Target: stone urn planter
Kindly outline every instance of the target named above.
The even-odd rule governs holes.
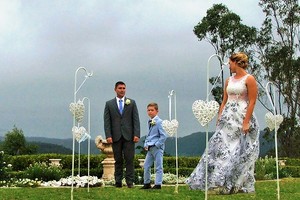
[[[105,154],[106,154],[106,158],[101,162],[103,165],[103,172],[102,179],[107,180],[113,180],[114,178],[115,167],[114,166],[115,161],[114,159],[112,147],[112,144],[107,143],[107,141],[100,136],[97,136],[95,140],[96,147]]]
[[[50,165],[55,166],[60,166],[60,163],[61,159],[49,159],[50,163]]]

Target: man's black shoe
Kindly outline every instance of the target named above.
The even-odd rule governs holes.
[[[144,186],[140,189],[151,189],[151,184],[149,182],[148,184],[144,184]]]
[[[161,189],[161,185],[155,185],[151,188],[154,189]]]
[[[121,188],[122,187],[122,183],[116,182],[115,185],[115,187]]]
[[[133,184],[127,184],[128,189],[129,188],[133,188],[134,187]]]

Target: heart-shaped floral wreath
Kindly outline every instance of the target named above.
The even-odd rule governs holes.
[[[276,131],[277,131],[280,125],[283,121],[283,116],[278,114],[279,115],[274,115],[270,112],[268,112],[267,114],[266,112],[265,119],[266,123],[269,128],[271,131],[275,129],[275,123],[276,125]]]
[[[178,121],[175,119],[174,119],[170,121],[168,120],[163,120],[162,125],[163,129],[172,137],[177,131],[177,129],[179,125]]]
[[[77,103],[71,103],[69,107],[70,110],[73,115],[74,117],[75,115],[75,120],[79,123],[81,123],[83,119],[85,110],[85,107],[83,101],[79,100],[78,101]]]
[[[219,105],[218,102],[214,101],[209,101],[197,100],[193,103],[192,107],[193,113],[195,117],[202,126],[204,126],[208,124],[213,118],[217,113],[219,109]]]
[[[87,132],[85,128],[81,126],[82,127],[77,128],[79,127],[74,126],[72,129],[73,135],[74,135],[77,142],[80,143],[84,141],[89,138],[90,138],[90,136]]]

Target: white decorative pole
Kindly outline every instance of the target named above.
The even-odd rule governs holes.
[[[218,57],[220,61],[221,60],[222,60],[220,56],[216,54],[214,54],[208,59],[207,68],[207,90],[206,95],[207,93],[206,101],[198,100],[197,100],[193,103],[192,108],[194,114],[196,118],[202,126],[206,126],[206,144],[205,159],[206,157],[205,164],[205,200],[207,200],[208,190],[208,184],[207,186],[208,180],[208,125],[209,123],[214,117],[217,113],[219,109],[219,103],[215,101],[209,101],[209,96],[211,92],[210,90],[209,92],[209,74],[210,62],[213,57]],[[227,63],[222,62],[221,72],[219,74],[212,88],[215,86],[216,82],[220,76],[223,69],[224,65],[227,65]]]
[[[271,82],[268,82],[265,87],[265,91],[266,91],[268,97],[273,109],[273,114],[269,112],[265,115],[265,117],[266,123],[270,130],[271,132],[274,128],[275,136],[275,150],[276,164],[277,182],[277,199],[279,200],[280,198],[280,193],[279,176],[279,172],[278,159],[278,155],[277,136],[277,131],[279,127],[283,120],[283,116],[281,115],[276,115],[276,109],[275,100],[273,104],[273,102],[269,92],[268,89],[269,84],[271,84]],[[274,101],[275,99],[275,89],[274,91]]]
[[[299,26],[296,28],[297,32],[296,30],[297,34],[296,32],[297,35],[298,43],[298,53],[300,53],[300,27]],[[299,5],[299,0],[297,2],[297,6],[299,6],[300,4]]]
[[[76,70],[75,74],[74,91],[74,104],[76,104],[77,94],[80,89],[87,79],[88,78],[92,76],[93,74],[92,72],[90,73],[87,72],[86,68],[82,67],[80,67]],[[74,173],[75,153],[75,136],[73,133],[73,142],[72,159],[72,178],[71,195],[71,200],[73,200],[73,193],[74,185],[73,187],[74,181]],[[86,74],[85,77],[85,78],[82,82],[78,88],[77,85],[77,75],[79,71],[80,70],[84,70]],[[76,123],[76,116],[74,113],[73,118],[73,127],[75,127]]]
[[[178,120],[177,122],[176,99],[176,94],[174,90],[171,90],[169,93],[168,97],[169,99],[169,120],[163,120],[162,125],[164,129],[171,137],[174,135],[175,135],[176,160],[176,174],[177,180],[175,188],[175,193],[178,193],[178,159],[177,140],[177,129],[179,125]],[[174,100],[174,118],[172,121],[172,96]]]
[[[88,142],[88,191],[89,193],[90,177],[90,140],[91,136],[90,135],[91,131],[89,130],[91,130],[90,119],[90,99],[86,97],[84,97],[82,101],[84,102],[86,99],[88,102],[88,130],[87,132],[88,136],[87,134]],[[84,141],[86,139],[85,137]]]

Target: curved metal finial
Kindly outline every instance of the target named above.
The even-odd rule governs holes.
[[[207,96],[206,100],[208,101],[209,95],[211,94],[212,90],[216,84],[218,79],[219,79],[223,70],[225,66],[229,64],[229,62],[226,62],[226,63],[222,60],[221,56],[220,56],[217,54],[213,54],[213,55],[209,57],[207,65]],[[218,57],[218,58],[222,65],[221,66],[221,70],[210,91],[209,90],[209,83],[208,85],[209,79],[209,74],[210,62],[213,57]]]
[[[76,70],[75,75],[75,81],[74,96],[75,96],[87,79],[88,78],[92,76],[93,74],[93,72],[89,72],[91,73],[87,72],[87,71],[85,67],[80,67]],[[85,73],[85,78],[82,82],[78,88],[77,87],[77,75],[80,70],[84,70],[86,74]],[[76,102],[76,99],[75,100]]]
[[[272,114],[276,114],[275,111],[276,107],[275,109],[275,104],[274,104],[270,94],[270,90],[269,92],[268,87],[271,83],[272,84],[274,85],[274,83],[270,81],[268,82],[267,83],[264,89],[265,89],[266,92],[269,100],[272,106],[274,113]],[[274,93],[274,99],[275,97],[275,91]]]
[[[91,77],[93,75],[93,71],[92,70],[89,74],[87,71],[85,77]]]
[[[176,91],[172,90],[170,91],[169,92],[169,97],[174,95],[176,93],[174,92]]]

